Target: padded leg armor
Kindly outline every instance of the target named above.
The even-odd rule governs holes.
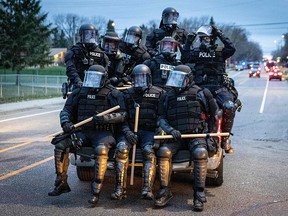
[[[166,147],[160,147],[158,153],[158,163],[160,178],[160,189],[156,196],[155,200],[154,205],[157,206],[161,207],[166,205],[173,197],[172,193],[169,188],[170,183],[170,179],[172,171],[172,154],[170,150]]]
[[[115,161],[114,166],[116,177],[116,179],[114,191],[111,195],[111,199],[116,200],[120,200],[127,197],[126,194],[127,171],[129,156],[129,149],[128,145],[124,142],[122,142],[118,144],[116,151],[116,157]]]
[[[194,193],[194,197],[193,201],[194,205],[194,210],[197,211],[202,211],[204,206],[204,204],[203,203],[207,201],[206,198],[204,191],[207,171],[208,153],[206,149],[202,147],[198,147],[193,151],[192,156],[194,164],[193,174],[194,178],[194,183],[193,187]]]
[[[103,144],[102,145],[98,145],[95,149],[95,176],[91,184],[92,197],[88,200],[88,202],[94,205],[99,201],[99,195],[101,191],[103,184],[104,178],[106,171],[107,167],[108,153],[109,149]]]
[[[222,131],[224,132],[228,132],[230,133],[232,129],[235,115],[235,111],[236,109],[235,105],[232,101],[228,101],[223,104],[223,116]],[[226,153],[234,153],[234,151],[232,147],[231,146],[231,142],[229,138],[230,137],[222,137],[222,141],[221,144]]]
[[[146,145],[143,150],[143,174],[143,186],[141,194],[141,197],[142,199],[153,200],[154,197],[153,192],[153,187],[155,179],[156,173],[156,158],[152,145]]]
[[[55,186],[54,190],[48,193],[49,196],[58,196],[64,193],[70,192],[71,190],[67,182],[67,178],[68,178],[67,174],[69,163],[69,154],[64,152],[63,150],[58,149],[54,149],[54,156],[56,175],[57,175],[56,178],[54,185]]]

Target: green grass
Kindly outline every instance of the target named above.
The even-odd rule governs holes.
[[[43,75],[66,75],[66,69],[65,67],[57,66],[50,66],[52,67],[38,68],[27,68],[20,71],[20,74],[26,74]],[[0,74],[16,74],[17,72],[10,69],[0,69]]]

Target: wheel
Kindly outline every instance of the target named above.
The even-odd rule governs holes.
[[[220,162],[219,166],[214,170],[218,172],[218,176],[216,178],[212,178],[208,177],[206,179],[206,184],[210,186],[220,186],[222,185],[224,180],[223,175],[223,153],[220,160]]]
[[[282,81],[282,78],[278,79],[281,81]]]
[[[94,177],[95,173],[94,167],[90,167],[76,166],[77,175],[79,179],[79,180],[84,181],[92,181]]]

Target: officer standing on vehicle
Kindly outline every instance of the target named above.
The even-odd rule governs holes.
[[[146,47],[141,44],[142,36],[142,29],[137,26],[133,26],[128,29],[128,30],[124,38],[120,43],[119,48],[121,50],[125,65],[124,71],[128,78],[131,74],[133,69],[135,65],[141,64],[146,60],[151,58],[151,57],[147,51]]]
[[[191,74],[191,69],[185,65],[177,65],[171,72],[167,81],[167,86],[173,88],[167,92],[164,103],[163,109],[159,118],[159,126],[163,129],[165,133],[173,136],[174,140],[170,140],[166,143],[162,144],[157,152],[158,165],[160,180],[160,189],[156,196],[154,204],[157,206],[165,206],[173,196],[169,188],[170,184],[170,179],[172,171],[172,157],[180,148],[187,148],[189,149],[194,166],[193,170],[194,182],[193,188],[194,194],[193,200],[194,202],[194,210],[199,211],[203,211],[203,203],[207,201],[204,192],[207,166],[208,153],[215,154],[216,148],[211,139],[201,138],[193,138],[181,139],[181,134],[188,134],[207,133],[207,126],[206,119],[208,116],[215,117],[218,112],[218,107],[216,101],[211,93],[208,89],[202,89],[194,84]]]
[[[82,146],[91,146],[94,148],[95,158],[95,176],[91,184],[92,190],[92,196],[88,203],[95,204],[98,202],[106,170],[109,149],[113,146],[115,146],[115,139],[112,133],[113,128],[113,124],[125,121],[126,115],[123,94],[110,85],[106,84],[107,74],[105,68],[99,65],[93,65],[86,71],[83,86],[72,92],[69,96],[65,104],[63,109],[60,113],[60,123],[65,135],[59,137],[55,137],[53,144],[55,145],[54,154],[56,174],[55,186],[54,190],[48,193],[49,196],[58,196],[63,193],[70,192],[70,188],[67,182],[67,174],[69,163],[69,152],[74,152]],[[117,105],[121,106],[117,112],[98,117],[97,114]],[[89,118],[93,116],[93,120],[83,125],[80,130],[74,129],[73,125]]]
[[[111,85],[116,86],[124,86],[122,85],[128,81],[124,72],[124,61],[122,57],[122,54],[119,48],[119,44],[121,40],[118,36],[118,34],[114,32],[110,31],[111,32],[108,31],[103,37],[101,43],[101,47],[102,49],[108,57],[109,58],[108,73],[108,77],[111,84]]]
[[[143,165],[143,185],[141,194],[141,198],[151,200],[153,199],[153,185],[156,173],[156,159],[154,149],[154,138],[156,127],[159,106],[163,103],[163,96],[165,92],[162,89],[152,85],[150,68],[143,64],[139,64],[132,70],[132,87],[124,91],[126,106],[128,114],[128,118],[123,125],[122,131],[124,135],[121,139],[122,141],[117,144],[116,151],[116,160],[115,165],[116,177],[115,190],[111,197],[113,199],[121,199],[126,197],[126,184],[127,170],[129,159],[129,151],[132,145],[139,145],[142,151]],[[133,130],[135,125],[135,106],[139,106],[139,112],[138,131],[136,135]]]
[[[151,56],[154,56],[157,52],[157,42],[161,41],[163,38],[169,36],[173,38],[181,44],[183,44],[186,42],[187,32],[183,28],[179,28],[177,24],[177,20],[179,16],[179,14],[176,9],[171,7],[168,7],[163,10],[162,14],[162,18],[158,29],[154,29],[151,33],[147,35],[146,40],[146,44],[145,44]]]
[[[79,32],[80,42],[76,43],[65,55],[66,73],[68,77],[69,81],[69,86],[70,90],[77,88],[82,86],[84,77],[84,73],[90,66],[95,65],[101,65],[107,69],[109,61],[108,57],[105,54],[98,46],[98,32],[95,26],[91,24],[85,24],[80,27]]]
[[[177,65],[181,63],[176,59],[177,54],[177,50],[179,46],[179,44],[174,38],[170,37],[165,37],[160,41],[159,45],[158,50],[159,48],[159,54],[158,54],[154,57],[150,59],[145,61],[144,64],[148,66],[150,68],[152,75],[152,84],[154,85],[165,89],[166,87],[166,82],[168,78],[169,74],[169,72]]]
[[[222,132],[231,132],[235,115],[236,108],[242,103],[238,99],[238,93],[232,84],[230,79],[225,71],[226,67],[226,60],[234,54],[236,50],[231,41],[219,29],[214,26],[201,26],[196,32],[199,38],[199,46],[191,49],[190,48],[192,41],[187,42],[184,47],[182,54],[182,63],[194,63],[194,80],[196,84],[202,87],[208,88],[212,93],[216,99],[219,106],[223,111]],[[222,147],[226,153],[234,153],[229,137],[222,137]],[[224,48],[215,43],[218,37],[224,45]]]

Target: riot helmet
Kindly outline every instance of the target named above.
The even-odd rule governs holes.
[[[161,25],[170,26],[176,26],[177,24],[177,20],[179,16],[179,14],[176,9],[171,7],[168,7],[164,9],[162,13],[162,18],[160,26],[161,28]]]
[[[107,73],[104,67],[100,65],[93,65],[89,67],[89,68],[85,73],[83,85],[83,87],[90,87],[98,89],[103,87],[104,86],[107,79],[108,74]]]
[[[140,27],[136,26],[133,26],[129,28],[125,36],[124,41],[128,46],[135,47],[139,46],[140,43],[142,38],[142,29]]]
[[[171,70],[168,78],[166,84],[166,86],[172,87],[178,92],[180,92],[186,89],[192,83],[193,75],[192,77],[192,72],[190,67],[186,65],[179,65],[177,66]]]
[[[205,26],[201,26],[196,32],[197,35],[199,39],[200,45],[199,47],[203,49],[206,49],[210,47],[210,45],[214,45],[215,39],[214,35],[213,34],[213,30],[212,26],[208,25],[203,25]]]
[[[151,70],[150,69],[147,65],[143,64],[139,64],[133,68],[131,75],[132,79],[132,84],[135,90],[139,92],[143,93],[149,88],[152,86]]]
[[[84,44],[87,48],[92,47],[96,45],[98,45],[98,32],[95,26],[91,24],[85,24],[81,26],[79,30],[80,42]]]
[[[179,44],[174,38],[170,37],[164,37],[159,43],[159,53],[160,53],[164,56],[170,59],[176,57],[178,49]]]
[[[105,53],[109,55],[111,54],[115,54],[117,52],[119,45],[121,39],[119,38],[117,33],[113,32],[106,32],[102,39],[101,47],[105,52]]]

